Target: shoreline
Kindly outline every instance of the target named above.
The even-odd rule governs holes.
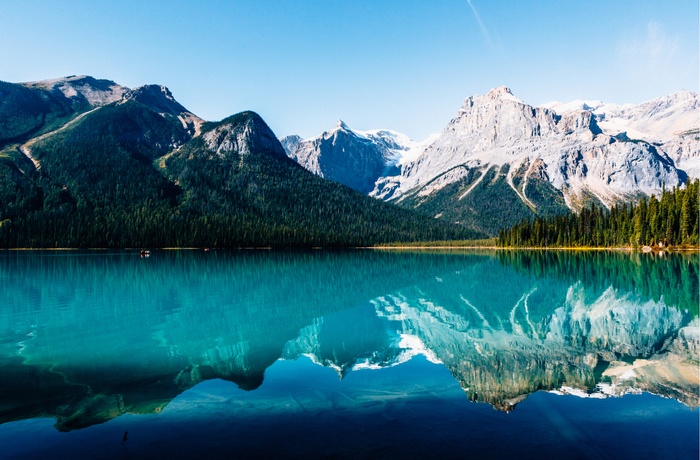
[[[376,246],[360,247],[363,249],[390,249],[394,250],[407,249],[473,249],[496,250],[517,250],[540,251],[607,251],[630,252],[635,252],[648,253],[641,249],[630,247],[509,247],[487,246],[436,246],[425,245],[421,246]],[[668,253],[675,252],[700,252],[700,247],[674,247],[669,249],[649,251],[649,252],[658,253],[664,252]]]
[[[0,251],[66,251],[140,251],[145,249],[150,250],[173,251],[186,251],[235,250],[351,250],[368,250],[390,250],[441,249],[458,250],[462,249],[475,250],[504,251],[604,251],[653,253],[700,252],[700,247],[685,247],[655,248],[651,251],[645,251],[641,248],[627,247],[514,247],[463,245],[424,245],[357,246],[337,247],[312,246],[308,247],[283,247],[261,246],[216,248],[212,247],[159,247],[137,248],[132,247],[120,248],[106,248],[102,247],[76,248],[65,247],[57,248],[0,248]]]

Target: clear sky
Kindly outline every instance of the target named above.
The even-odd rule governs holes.
[[[522,100],[537,105],[555,100],[594,99],[619,103],[637,103],[682,89],[699,91],[699,0],[456,0],[204,0],[200,1],[114,0],[0,0],[0,81],[20,82],[83,74],[109,79],[130,87],[153,83],[166,85],[186,108],[208,120],[217,120],[243,110],[256,110],[279,136],[296,133],[308,138],[333,127],[339,118],[355,129],[391,128],[419,140],[442,129],[456,113],[465,98],[505,84]]]

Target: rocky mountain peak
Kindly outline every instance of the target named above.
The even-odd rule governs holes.
[[[313,138],[303,140],[297,136],[287,136],[281,140],[288,156],[308,170],[322,177],[338,182],[363,193],[369,193],[374,187],[376,181],[381,176],[398,172],[396,164],[416,144],[406,136],[389,130],[360,131],[352,130],[343,120],[338,120],[333,129]]]
[[[147,84],[134,89],[134,92],[153,94],[154,96],[159,95],[171,101],[175,100],[171,92],[167,87],[163,85],[151,84]]]
[[[166,113],[176,115],[187,111],[184,107],[177,102],[168,88],[161,85],[144,85],[129,91],[124,97],[125,100],[134,100],[143,104],[161,113]]]
[[[326,131],[322,137],[325,139],[332,139],[333,143],[342,142],[347,142],[347,138],[352,138],[356,140],[363,138],[356,131],[352,129],[342,120],[338,119],[333,129]]]
[[[669,100],[678,101],[689,101],[687,100],[693,101],[697,104],[698,97],[698,93],[693,92],[685,89],[683,89],[669,95],[668,98]]]
[[[576,133],[585,136],[587,140],[592,141],[594,136],[602,133],[596,122],[595,117],[591,111],[581,109],[568,112],[562,116],[558,123],[558,127],[560,132],[565,135],[568,135]]]
[[[530,106],[513,95],[508,87],[499,87],[482,96],[471,96],[467,98],[456,116],[449,124],[443,133],[443,137],[449,133],[461,138],[469,137],[474,150],[482,150],[492,147],[497,144],[501,145],[519,142],[524,139],[548,135],[557,131],[556,125],[557,121],[556,115],[547,110]]]
[[[166,86],[152,84],[138,87],[125,93],[121,103],[132,100],[138,102],[165,117],[173,117],[177,118],[184,128],[192,135],[199,133],[203,120],[190,112],[175,99],[170,91]]]
[[[224,158],[233,153],[244,156],[253,154],[258,155],[265,154],[286,159],[285,150],[269,127],[257,113],[251,111],[247,111],[232,116],[219,122],[214,128],[201,135],[207,149],[216,153],[220,158]]]
[[[50,91],[58,91],[64,95],[67,99],[84,99],[90,106],[97,107],[109,104],[120,100],[124,95],[130,91],[127,87],[121,86],[111,80],[99,79],[84,75],[78,76],[73,75],[71,76],[26,83],[24,85],[31,88],[38,88]]]
[[[350,131],[350,129],[346,123],[343,120],[339,119],[338,118],[335,128],[337,130],[341,130]]]
[[[501,86],[493,89],[484,95],[469,96],[458,113],[469,112],[472,107],[484,107],[500,109],[505,101],[505,105],[509,107],[513,105],[524,105],[530,107],[512,93],[511,89],[505,86]]]
[[[291,157],[293,152],[297,149],[298,145],[304,140],[298,135],[289,135],[279,139],[287,155]]]
[[[493,89],[487,93],[485,97],[491,100],[510,101],[519,103],[524,104],[522,100],[513,95],[511,89],[505,86],[501,86]]]

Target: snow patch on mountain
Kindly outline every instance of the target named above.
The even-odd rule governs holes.
[[[288,156],[310,171],[320,176],[346,185],[363,193],[368,193],[373,189],[378,178],[398,174],[399,169],[404,162],[415,157],[420,144],[415,142],[406,135],[387,129],[370,130],[364,131],[351,129],[343,120],[338,120],[334,128],[310,139],[303,139],[298,136],[287,136],[280,140]]]
[[[567,104],[551,103],[541,106],[563,114],[579,109],[589,110],[595,115],[597,122],[603,133],[612,136],[619,136],[622,132],[629,140],[643,140],[657,146],[673,160],[677,168],[684,171],[691,177],[700,177],[700,95],[683,89],[668,96],[658,98],[636,105],[630,104],[620,105],[603,103],[599,101],[575,101]]]
[[[379,198],[400,200],[410,192],[417,191],[422,195],[429,195],[464,177],[469,169],[508,165],[511,170],[524,163],[543,162],[549,182],[563,193],[568,206],[576,210],[585,196],[593,196],[607,206],[640,194],[657,193],[664,184],[668,187],[681,185],[687,176],[663,147],[672,142],[678,152],[674,153],[675,159],[684,158],[691,172],[698,168],[697,146],[678,141],[678,132],[692,132],[697,123],[697,94],[683,92],[637,106],[616,106],[593,101],[577,101],[567,104],[554,103],[539,107],[530,106],[514,96],[508,87],[499,87],[484,95],[468,97],[457,114],[438,137],[424,147],[415,160],[403,164],[400,175],[377,181],[377,186],[370,194]],[[655,136],[634,138],[618,130],[622,125],[631,133],[659,133]],[[464,169],[463,174],[457,174],[460,168]]]
[[[567,103],[561,103],[555,102],[542,105],[541,107],[550,109],[559,114],[564,114],[577,110],[584,110],[592,112],[596,117],[598,125],[605,134],[616,135],[622,132],[626,132],[630,138],[646,140],[650,142],[666,141],[676,136],[682,135],[688,131],[697,131],[700,126],[700,98],[698,94],[686,90],[682,90],[667,96],[654,99],[637,105],[629,104],[620,105],[604,103],[600,101],[574,101]]]

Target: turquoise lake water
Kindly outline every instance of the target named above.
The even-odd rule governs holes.
[[[155,251],[145,259],[136,252],[1,252],[0,257],[0,438],[1,458],[431,458],[699,458],[698,365],[700,346],[698,255],[657,255],[601,252],[375,251],[260,251]]]

